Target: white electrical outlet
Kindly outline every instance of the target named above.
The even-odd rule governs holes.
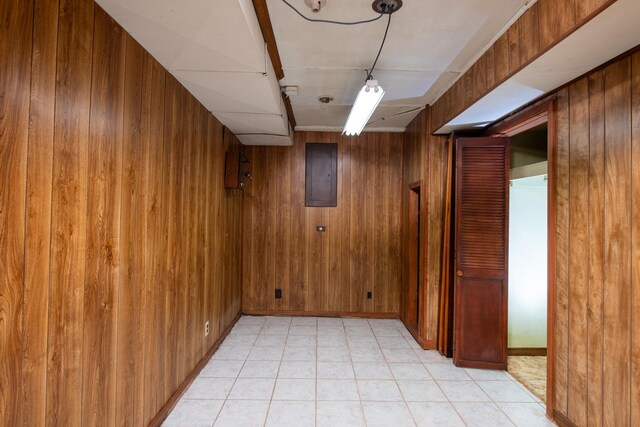
[[[210,331],[210,324],[208,320],[205,324],[205,326],[204,330],[205,336],[208,336]]]

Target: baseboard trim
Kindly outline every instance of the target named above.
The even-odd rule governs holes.
[[[399,319],[399,313],[383,313],[345,312],[315,311],[278,310],[243,310],[243,314],[247,315],[266,316],[289,316],[312,317],[351,317],[364,318],[387,319]]]
[[[508,355],[511,356],[547,356],[547,348],[508,348]]]
[[[159,427],[173,409],[184,393],[207,363],[213,354],[219,347],[230,332],[233,327],[238,321],[242,314],[243,313],[238,313],[235,317],[223,331],[219,338],[214,343],[212,346],[196,365],[194,368],[180,385],[169,399],[163,406],[155,417],[149,422],[149,427]]]
[[[411,327],[404,322],[403,324],[423,350],[433,350],[437,349],[436,340],[428,340],[424,339],[419,335],[417,330]]]
[[[577,425],[570,420],[564,415],[556,410],[554,410],[554,417],[553,421],[554,421],[561,427],[577,427]]]

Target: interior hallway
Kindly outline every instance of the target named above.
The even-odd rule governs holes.
[[[544,405],[506,372],[458,368],[437,352],[422,350],[399,320],[350,318],[274,317],[243,316],[181,399],[163,425],[168,426],[306,426],[379,426],[389,427],[445,425],[450,426],[542,426],[555,425],[546,418]]]

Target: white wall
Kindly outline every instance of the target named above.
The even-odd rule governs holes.
[[[512,180],[510,195],[509,233],[509,320],[508,343],[509,348],[545,348],[547,344],[546,338],[547,322],[547,184],[544,174],[543,175]]]

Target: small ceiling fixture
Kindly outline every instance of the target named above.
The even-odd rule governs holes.
[[[297,9],[287,0],[280,0],[285,4],[302,18],[310,22],[351,26],[374,22],[380,19],[385,15],[388,15],[388,20],[383,39],[376,57],[370,70],[366,70],[366,74],[365,84],[359,93],[355,101],[344,128],[343,134],[352,135],[359,135],[362,131],[383,97],[385,92],[372,75],[385,43],[391,22],[391,15],[402,7],[402,0],[375,0],[372,4],[373,10],[380,15],[374,18],[355,21],[338,21],[323,19],[316,19],[307,17]],[[326,0],[305,0],[305,3],[315,12],[319,12],[322,7],[326,5]],[[329,103],[331,99],[322,100],[328,97],[320,97],[319,101],[323,103]]]
[[[402,0],[375,0],[372,5],[373,9],[376,13],[383,14],[387,14],[387,13],[391,14],[398,11],[402,7],[403,3]]]
[[[311,9],[313,13],[317,13],[320,12],[321,8],[325,6],[326,6],[327,0],[305,0],[305,4]]]

